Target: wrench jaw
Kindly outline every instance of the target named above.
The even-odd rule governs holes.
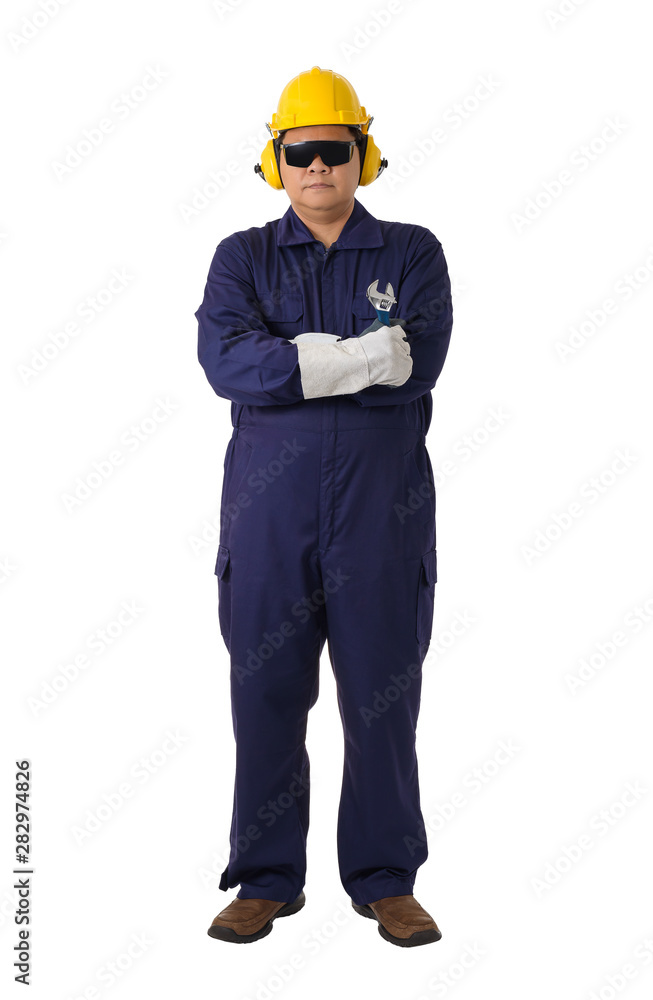
[[[366,295],[375,309],[380,322],[385,325],[389,325],[389,312],[393,304],[397,304],[392,285],[387,283],[384,295],[378,292],[378,278],[368,286]]]

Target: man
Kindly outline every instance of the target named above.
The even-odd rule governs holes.
[[[412,895],[417,869],[428,857],[414,750],[423,661],[430,643],[436,575],[435,504],[432,469],[424,441],[432,415],[431,393],[446,358],[452,323],[450,284],[441,244],[427,228],[377,221],[355,197],[356,188],[374,181],[385,165],[369,131],[370,119],[347,79],[316,66],[292,80],[282,93],[258,171],[274,188],[286,190],[291,205],[281,219],[225,237],[215,250],[198,319],[200,363],[217,395],[231,400],[232,435],[225,459],[217,569],[220,629],[231,658],[231,700],[237,756],[229,863],[219,884],[222,890],[241,884],[236,898],[214,919],[208,934],[230,942],[255,941],[270,932],[274,918],[297,912],[304,904],[310,777],[305,741],[308,713],[318,697],[320,655],[327,640],[345,738],[344,768],[337,837],[340,878],[357,913],[376,919],[384,939],[408,947],[438,940],[441,931]],[[366,293],[376,280],[402,319],[376,312]]]

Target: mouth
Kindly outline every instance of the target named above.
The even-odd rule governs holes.
[[[310,190],[311,189],[315,189],[317,190],[326,189],[332,187],[332,185],[327,184],[318,182],[318,183],[313,184],[308,186]]]

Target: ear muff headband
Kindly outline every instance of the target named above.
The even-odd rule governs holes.
[[[381,158],[381,154],[372,136],[363,132],[359,146],[359,153],[361,161],[361,168],[359,180],[359,186],[367,186],[376,179],[387,165],[387,160]],[[261,154],[261,162],[253,168],[272,187],[277,190],[283,189],[279,165],[280,152],[279,147],[280,139],[269,139]]]

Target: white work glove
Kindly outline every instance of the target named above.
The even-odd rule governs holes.
[[[288,341],[297,347],[302,389],[305,399],[344,394],[355,393],[374,384],[401,385],[409,378],[412,370],[412,360],[408,343],[403,338],[403,330],[398,325],[372,331],[364,337],[341,340],[337,335],[320,333],[301,334]]]
[[[358,341],[362,346],[368,360],[370,384],[399,386],[403,385],[411,375],[413,364],[410,348],[401,325],[397,323],[390,326],[380,325],[378,329],[373,329]]]

